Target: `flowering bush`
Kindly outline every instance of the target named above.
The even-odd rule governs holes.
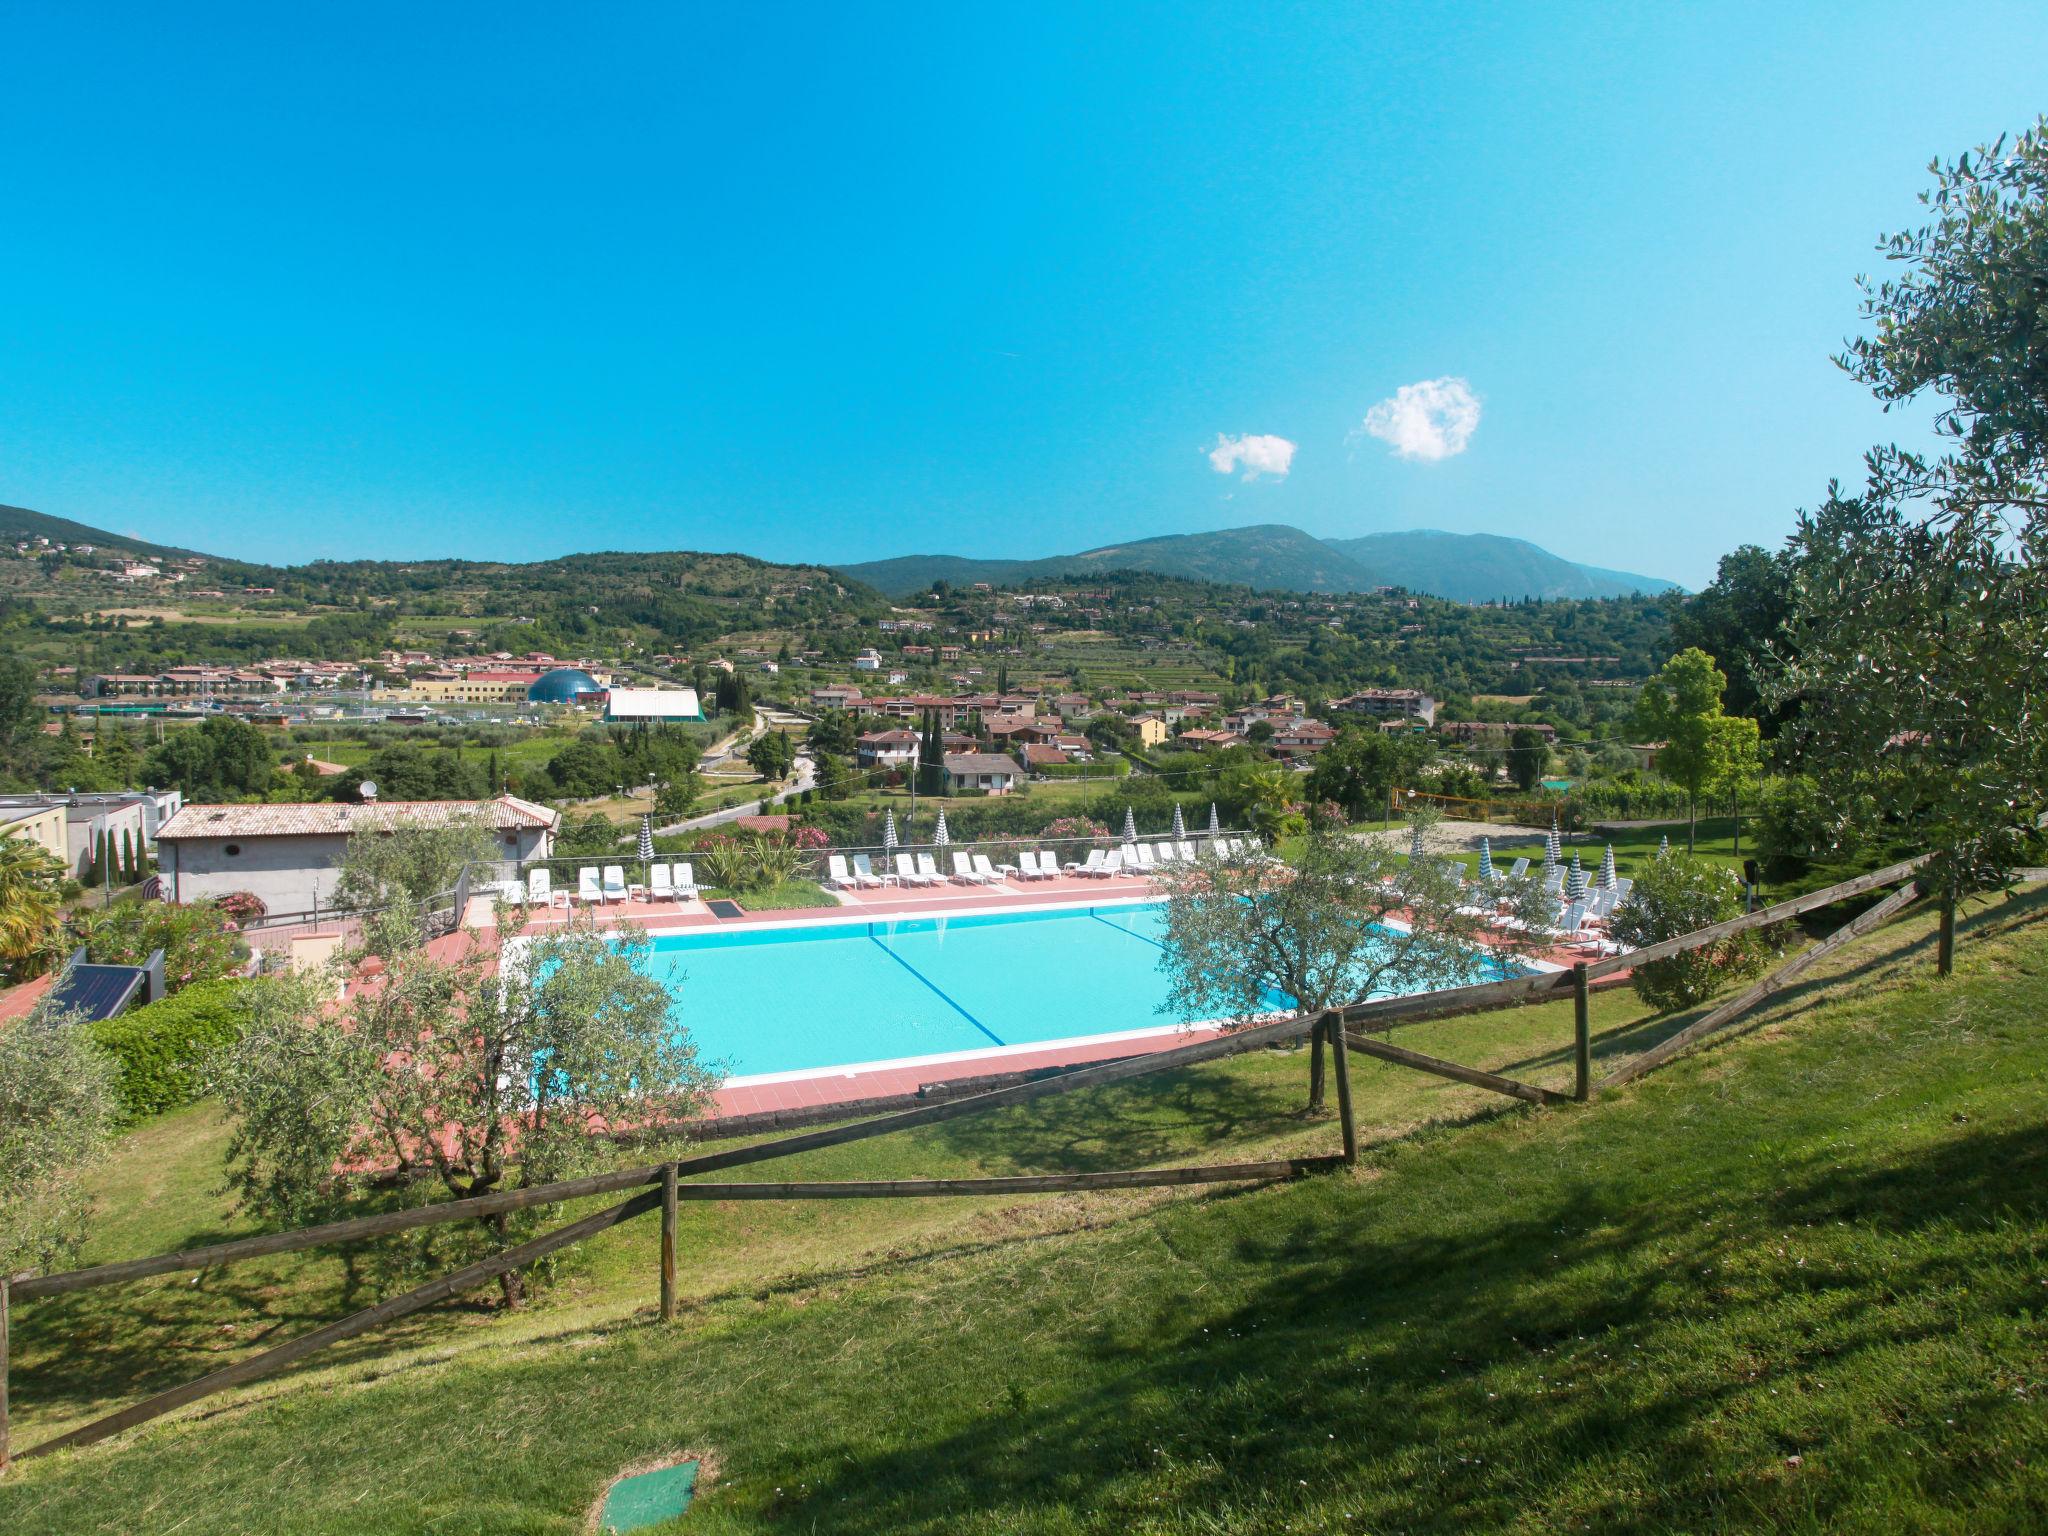
[[[267,915],[267,905],[258,897],[250,892],[232,892],[217,899],[215,906],[235,928],[246,927],[250,921]]]
[[[1084,839],[1107,840],[1111,834],[1105,825],[1084,817],[1070,816],[1056,819],[1043,828],[1041,836],[1049,840],[1066,839]]]
[[[89,958],[95,963],[140,966],[156,948],[164,951],[166,988],[173,993],[192,983],[217,979],[238,970],[248,954],[220,902],[208,901],[183,906],[155,901],[117,902],[92,929],[86,940]]]
[[[797,829],[792,842],[796,848],[806,850],[824,849],[831,846],[830,837],[822,827],[807,826]]]

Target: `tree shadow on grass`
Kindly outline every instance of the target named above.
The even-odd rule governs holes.
[[[1075,1319],[1091,1367],[1077,1392],[1036,1380],[988,1381],[989,1407],[960,1428],[879,1454],[861,1437],[810,1448],[772,1513],[786,1528],[868,1533],[1035,1526],[1062,1511],[1079,1527],[1108,1529],[1158,1518],[1161,1489],[1181,1511],[1207,1511],[1219,1530],[1280,1528],[1339,1480],[1369,1529],[1524,1528],[1555,1496],[1535,1471],[1570,1468],[1576,1497],[1620,1501],[1587,1523],[1652,1529],[1820,1527],[1858,1491],[1854,1478],[1785,1484],[1781,1458],[1813,1445],[1780,1443],[1784,1424],[1742,1429],[1760,1372],[1849,1371],[1862,1356],[1950,1345],[1970,1325],[1951,1310],[1909,1304],[1968,1279],[1966,1260],[1920,1255],[1869,1272],[1790,1270],[1766,1283],[1720,1276],[1723,1235],[1676,1204],[1615,1206],[1609,1190],[1593,1184],[1560,1188],[1467,1232],[1363,1240],[1316,1210],[1275,1211],[1271,1230],[1240,1227],[1236,1260],[1267,1277],[1225,1311],[1188,1317],[1190,1298],[1172,1294],[1109,1319]],[[1939,1146],[1883,1167],[1802,1166],[1755,1213],[1765,1226],[1854,1221],[1896,1232],[2001,1220],[2039,1226],[2048,1206],[2048,1150],[2033,1129]],[[1664,1376],[1627,1366],[1632,1346],[1707,1315],[1725,1339],[1797,1340],[1796,1316],[1818,1329],[1811,1357],[1743,1372],[1685,1365]],[[1882,1457],[1894,1427],[1816,1403],[1782,1422],[1810,1422],[1836,1459]],[[1918,1475],[1967,1508],[2019,1474],[1991,1454],[1927,1460]],[[1987,1383],[1970,1407],[1984,1430],[2031,1422],[2032,1407]],[[1521,1368],[1522,1401],[1495,1400],[1505,1366]],[[1531,1363],[1548,1372],[1539,1396],[1526,1393]]]

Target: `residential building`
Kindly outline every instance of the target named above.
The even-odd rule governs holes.
[[[1170,727],[1161,714],[1148,712],[1134,717],[1130,722],[1135,731],[1142,746],[1148,749],[1162,745],[1170,738]]]
[[[1399,688],[1362,690],[1331,702],[1330,709],[1338,713],[1367,715],[1376,718],[1390,717],[1419,718],[1427,724],[1434,724],[1438,702],[1427,693],[1416,689]]]
[[[945,778],[952,789],[981,790],[993,795],[1005,794],[1014,789],[1023,772],[1017,761],[1009,757],[991,753],[966,752],[944,756]]]
[[[258,898],[271,914],[314,912],[330,905],[351,835],[360,832],[382,832],[409,825],[448,826],[470,818],[480,819],[491,833],[502,862],[516,866],[550,857],[560,814],[548,808],[508,795],[487,801],[187,805],[165,823],[158,834],[158,862],[166,899],[185,903],[244,891]]]
[[[35,844],[60,861],[65,861],[67,850],[67,816],[61,804],[56,805],[0,806],[0,836],[17,838]]]
[[[892,729],[862,734],[856,741],[856,764],[863,769],[907,767],[915,760],[919,743],[918,733],[908,729]]]

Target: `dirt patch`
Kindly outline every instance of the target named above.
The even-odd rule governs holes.
[[[1490,839],[1497,859],[1505,848],[1514,852],[1540,851],[1545,839],[1543,832],[1527,827],[1499,823],[1445,819],[1424,831],[1424,848],[1427,853],[1451,855],[1477,854],[1483,839]],[[1403,827],[1383,831],[1360,834],[1364,838],[1386,843],[1405,852],[1414,836],[1410,829]]]

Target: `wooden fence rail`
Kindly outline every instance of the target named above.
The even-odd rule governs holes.
[[[262,1378],[326,1348],[498,1278],[651,1210],[662,1211],[660,1316],[675,1315],[675,1215],[681,1202],[985,1196],[1272,1181],[1355,1163],[1358,1153],[1347,1060],[1353,1052],[1499,1092],[1543,1107],[1589,1096],[1588,981],[1680,953],[1911,878],[1926,859],[1913,859],[1620,957],[1495,982],[1291,1016],[1148,1055],[1134,1056],[871,1118],[645,1166],[52,1274],[0,1277],[0,1471],[8,1465],[8,1330],[10,1303],[238,1262],[630,1190],[630,1198],[200,1378],[151,1396],[21,1452],[27,1457],[93,1443],[223,1390]],[[1313,1034],[1333,1047],[1343,1151],[1329,1155],[1171,1168],[996,1177],[849,1181],[681,1182],[683,1178],[787,1157],[1300,1040]],[[1397,1046],[1373,1036],[1400,1025],[1547,1000],[1567,993],[1575,997],[1576,1092],[1571,1096]],[[1615,1086],[1653,1069],[1770,996],[1825,953],[1884,922],[1916,894],[1911,883],[1687,1029],[1625,1063],[1601,1085]]]

